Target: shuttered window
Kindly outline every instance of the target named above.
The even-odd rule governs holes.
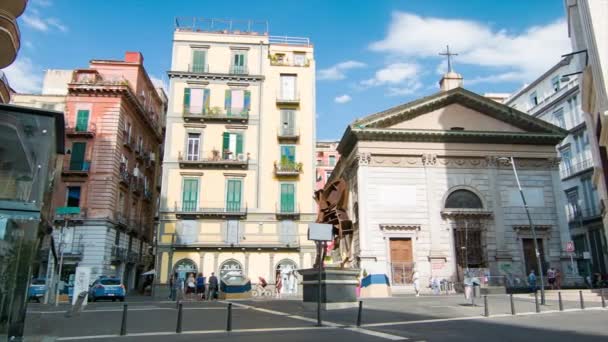
[[[194,178],[185,178],[183,181],[183,196],[182,211],[189,212],[196,211],[197,207],[198,195],[198,179]]]
[[[295,184],[291,183],[280,183],[280,209],[281,213],[295,213]]]
[[[241,160],[237,158],[243,158],[243,135],[239,133],[223,132],[223,140],[222,149],[223,159]]]
[[[206,67],[206,51],[202,50],[194,50],[193,53],[193,57],[191,71],[193,72],[200,73],[207,72]]]
[[[76,124],[76,128],[74,129],[78,132],[85,132],[88,130],[89,116],[89,110],[78,110],[77,115]]]
[[[226,207],[227,212],[240,212],[241,208],[242,180],[238,179],[229,179],[227,182]]]
[[[86,143],[82,142],[74,142],[72,146],[69,169],[73,171],[82,171],[86,170],[85,167],[85,161]]]

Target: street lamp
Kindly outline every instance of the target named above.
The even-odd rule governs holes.
[[[513,157],[502,157],[497,159],[499,160],[509,162],[511,164],[523,204],[524,208],[526,212],[532,234],[535,251],[537,266],[539,273],[540,284],[541,292],[541,304],[545,306],[545,302],[544,279],[543,272],[538,245],[536,231],[534,226],[532,220],[526,200],[521,186]]]

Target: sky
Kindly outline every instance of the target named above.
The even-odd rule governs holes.
[[[453,57],[453,69],[464,76],[465,88],[480,93],[512,93],[533,80],[560,60],[560,55],[571,51],[562,0],[472,0],[462,1],[444,0],[356,0],[257,1],[239,0],[226,1],[94,0],[30,0],[27,9],[19,19],[22,46],[17,61],[4,70],[12,87],[19,92],[36,93],[40,90],[45,69],[70,69],[86,67],[90,59],[122,59],[126,50],[143,52],[146,70],[158,84],[167,84],[167,72],[170,68],[172,36],[175,17],[193,17],[264,20],[269,22],[271,35],[309,37],[315,47],[317,140],[339,139],[348,124],[358,118],[437,92],[439,79],[446,68],[446,58],[439,55],[447,45],[458,55]]]

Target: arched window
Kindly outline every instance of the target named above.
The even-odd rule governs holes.
[[[188,259],[181,259],[176,263],[174,267],[174,271],[176,278],[184,280],[187,279],[188,275],[192,273],[195,277],[197,272],[197,267],[196,265],[192,260]]]
[[[467,190],[460,189],[452,192],[447,198],[445,202],[445,209],[453,209],[470,208],[479,209],[483,208],[482,202],[478,196],[471,191]]]

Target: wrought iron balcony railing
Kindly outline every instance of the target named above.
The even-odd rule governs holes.
[[[173,208],[168,208],[164,211],[174,212],[178,218],[191,218],[195,219],[212,218],[231,218],[229,217],[246,218],[248,210],[246,203],[230,202],[226,202],[204,201],[200,202],[196,201],[188,201],[184,202],[175,202]]]
[[[89,173],[91,166],[91,160],[75,161],[70,160],[64,167],[62,171],[62,176],[72,176],[87,177]]]
[[[218,150],[213,150],[209,151],[203,151],[198,154],[192,153],[185,155],[184,156],[180,150],[178,153],[178,159],[180,168],[198,169],[203,168],[234,168],[247,169],[250,159],[249,154],[241,153],[237,154],[230,151],[225,151],[222,153]]]
[[[595,206],[587,208],[582,209],[577,207],[568,206],[566,212],[567,218],[569,223],[578,223],[590,220],[596,218],[601,217],[601,210],[599,206]]]
[[[586,170],[594,168],[593,159],[587,159],[575,164],[567,163],[562,162],[560,169],[560,174],[562,179],[567,178]]]
[[[295,203],[291,203],[287,202],[288,203],[277,203],[275,206],[276,210],[275,210],[277,218],[277,219],[281,220],[282,219],[298,219],[300,215],[300,209],[299,204]]]
[[[231,122],[248,123],[250,109],[240,108],[232,108],[230,111],[219,107],[205,108],[185,107],[183,113],[184,122],[204,122],[208,121],[215,122],[225,122],[229,123]]]
[[[85,127],[81,127],[78,125],[69,125],[65,127],[65,132],[66,136],[71,137],[75,137],[92,138],[95,136],[96,132],[96,124],[94,123],[87,123],[89,124]]]
[[[245,66],[231,65],[229,71],[230,74],[241,75],[245,75],[249,74],[249,72],[247,66]]]
[[[277,137],[279,140],[283,140],[285,141],[290,140],[295,141],[293,140],[298,140],[300,136],[300,130],[294,127],[288,127],[280,126],[278,129],[277,133]]]
[[[297,176],[301,173],[303,169],[303,165],[302,163],[292,162],[275,162],[274,167],[274,171],[276,176]]]
[[[291,93],[283,91],[279,91],[276,97],[276,103],[279,105],[291,105],[295,106],[299,105],[300,101],[300,97],[299,92],[295,92]]]

